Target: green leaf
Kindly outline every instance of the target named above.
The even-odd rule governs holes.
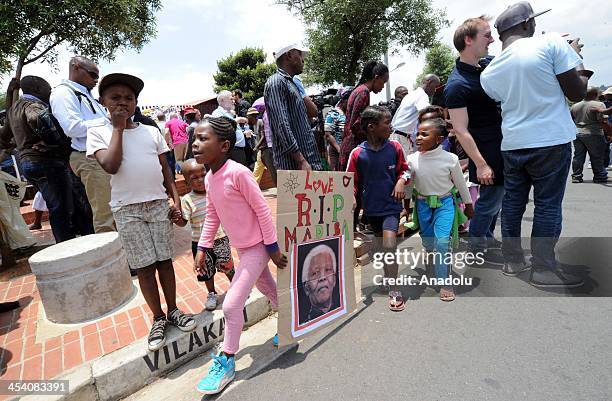
[[[231,90],[240,89],[243,93],[243,97],[251,102],[262,96],[266,80],[270,76],[276,71],[276,65],[265,63],[266,55],[262,49],[247,47],[217,62],[218,69],[217,73],[213,76],[215,83],[214,91],[218,92],[222,90]]]
[[[416,86],[420,85],[423,76],[429,74],[436,74],[440,79],[442,84],[446,83],[447,80],[455,65],[455,61],[458,56],[448,45],[437,43],[427,51],[425,57],[425,65],[422,73],[418,76],[415,84]]]
[[[54,66],[57,60],[57,53],[54,49],[60,44],[68,45],[73,51],[94,60],[103,59],[112,60],[118,50],[131,49],[140,50],[156,33],[156,23],[155,14],[161,7],[161,0],[106,0],[102,1],[76,0],[55,1],[51,0],[15,0],[13,1],[0,1],[0,74],[10,72],[17,66],[32,60],[42,60]]]
[[[444,11],[433,8],[429,0],[280,0],[278,4],[284,5],[301,17],[306,26],[307,44],[311,51],[305,64],[304,81],[308,84],[329,85],[335,83],[353,85],[358,81],[364,63],[372,59],[380,59],[385,52],[396,53],[403,50],[416,54],[434,45],[440,28],[449,25]]]

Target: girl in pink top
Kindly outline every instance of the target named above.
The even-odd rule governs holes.
[[[204,179],[208,196],[207,215],[198,246],[194,267],[197,273],[204,274],[206,258],[215,258],[212,249],[216,232],[221,222],[229,238],[232,245],[237,248],[240,263],[235,270],[235,274],[223,303],[223,310],[225,317],[225,336],[221,353],[217,356],[213,356],[213,363],[207,375],[198,383],[198,391],[207,394],[217,394],[234,378],[234,354],[238,351],[240,337],[243,325],[243,307],[254,285],[269,298],[274,308],[278,306],[275,282],[268,268],[268,262],[270,257],[278,268],[285,268],[288,259],[281,253],[277,244],[276,230],[272,220],[271,212],[250,169],[227,158],[236,140],[236,122],[226,117],[210,118],[207,123],[198,126],[195,130],[195,140],[192,148],[194,157],[198,163],[209,165],[210,171]]]

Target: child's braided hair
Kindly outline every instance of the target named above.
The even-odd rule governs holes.
[[[234,148],[236,141],[236,133],[237,125],[236,121],[228,117],[224,116],[218,117],[213,117],[208,120],[208,123],[216,135],[220,137],[222,140],[226,140],[230,142],[230,147],[228,151],[230,151]]]
[[[434,125],[438,129],[438,133],[440,136],[447,137],[449,134],[449,127],[447,121],[442,118],[434,118],[432,119],[428,119],[422,122],[421,125],[424,124],[429,124]]]
[[[440,106],[430,105],[419,111],[418,116],[418,122],[423,122],[422,117],[427,114],[433,113],[437,113],[441,119],[442,118],[444,117],[444,111]]]

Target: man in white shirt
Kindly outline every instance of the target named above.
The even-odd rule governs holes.
[[[97,84],[99,76],[99,70],[95,63],[83,56],[77,56],[70,59],[69,70],[69,78],[53,89],[50,98],[51,109],[66,135],[70,138],[73,151],[70,157],[70,165],[75,174],[80,178],[85,187],[88,199],[92,209],[95,233],[114,231],[115,229],[113,216],[110,207],[111,190],[110,185],[110,175],[105,172],[95,160],[89,159],[85,157],[87,136],[87,130],[96,120],[107,119],[106,109],[92,96],[91,91]]]
[[[404,96],[392,120],[393,133],[390,138],[399,142],[404,150],[405,156],[414,152],[414,141],[412,137],[417,125],[419,111],[430,105],[430,98],[440,84],[440,80],[435,74],[427,74],[422,80],[421,85],[412,92]]]
[[[583,69],[578,40],[573,41],[571,46],[558,34],[547,34],[535,37],[535,17],[543,13],[534,13],[529,3],[520,2],[511,6],[498,17],[495,24],[503,44],[502,51],[481,74],[481,84],[488,96],[501,103],[503,136],[501,147],[504,164],[504,181],[505,193],[502,206],[502,220],[503,252],[505,261],[504,272],[508,275],[516,275],[527,269],[521,245],[521,223],[532,184],[534,188],[534,201],[535,207],[531,243],[532,261],[530,283],[539,288],[569,288],[584,285],[581,278],[567,273],[557,267],[554,248],[561,232],[562,220],[562,203],[572,155],[571,142],[575,137],[575,129],[566,101],[566,97],[575,102],[584,99],[589,73]]]
[[[245,150],[246,142],[243,130],[241,124],[249,123],[245,117],[236,117],[232,114],[232,110],[234,110],[233,96],[231,92],[226,90],[222,90],[217,97],[218,108],[213,111],[212,117],[219,117],[224,116],[236,120],[237,124],[236,137],[236,142],[234,147],[230,153],[230,158],[236,162],[246,166],[247,165],[246,152]]]

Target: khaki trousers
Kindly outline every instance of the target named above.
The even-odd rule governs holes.
[[[259,184],[261,180],[266,169],[266,167],[263,162],[262,157],[262,152],[261,150],[257,152],[257,158],[254,167],[253,174],[255,178],[257,183]]]
[[[88,199],[92,209],[94,229],[96,233],[116,231],[113,215],[110,208],[111,189],[110,184],[110,175],[103,170],[96,160],[87,158],[84,152],[73,151],[70,156],[70,165],[75,174],[80,178],[85,188]]]

